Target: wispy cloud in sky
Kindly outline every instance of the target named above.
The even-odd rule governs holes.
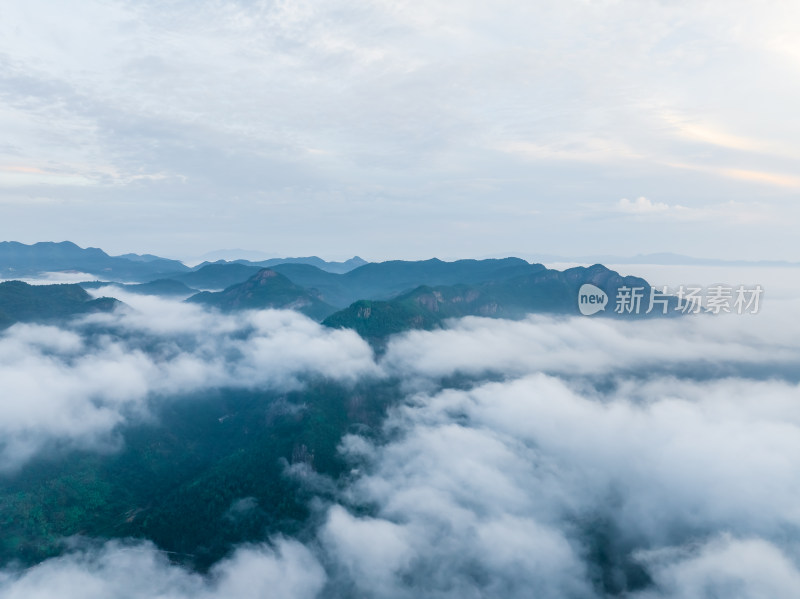
[[[647,222],[631,242],[623,240],[627,225],[622,217],[598,235],[591,218],[579,218],[582,205],[642,196],[692,209],[727,202],[761,201],[782,212],[784,227],[724,221],[690,243],[689,253],[725,256],[737,248],[723,242],[747,226],[762,242],[745,257],[773,257],[786,252],[792,223],[798,223],[798,125],[793,113],[800,98],[798,48],[789,24],[800,19],[797,6],[784,2],[532,2],[324,2],[86,2],[70,7],[46,0],[3,6],[0,22],[0,193],[5,207],[0,236],[28,241],[66,238],[119,251],[136,248],[181,256],[235,245],[279,253],[364,254],[368,257],[486,254],[521,247],[562,254],[671,250],[668,236]],[[27,197],[58,199],[45,218],[41,202],[24,203]],[[412,251],[405,242],[412,230],[417,241]]]

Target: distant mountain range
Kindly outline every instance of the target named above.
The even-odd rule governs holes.
[[[580,286],[591,282],[613,299],[622,286],[642,288],[644,298],[649,297],[650,285],[643,278],[624,277],[604,266],[580,267],[559,271],[513,258],[500,260],[466,260],[451,262],[432,260],[413,262],[395,261],[369,264],[342,275],[326,273],[309,265],[284,264],[271,269],[262,269],[244,282],[235,284],[220,292],[202,292],[186,300],[225,311],[259,308],[296,309],[332,328],[351,328],[369,340],[378,341],[392,334],[412,329],[430,329],[440,327],[445,319],[472,315],[502,318],[520,318],[530,313],[578,314],[577,298]],[[615,316],[610,309],[605,316]]]
[[[144,282],[178,272],[186,272],[190,269],[178,261],[155,257],[140,257],[133,259],[122,257],[114,257],[97,248],[82,248],[71,242],[41,242],[30,245],[12,242],[0,242],[0,277],[7,279],[33,277],[49,272],[75,271],[91,274],[108,280]]]
[[[105,280],[82,283],[84,289],[96,289],[111,284],[124,288],[127,292],[174,297],[222,311],[275,308],[296,310],[330,327],[354,329],[365,338],[375,341],[408,329],[427,329],[439,327],[445,319],[472,315],[505,318],[520,318],[529,313],[578,314],[577,291],[585,283],[592,283],[613,299],[621,286],[642,287],[647,298],[651,286],[642,278],[622,276],[600,264],[558,271],[517,258],[445,261],[439,259],[366,263],[358,257],[342,263],[326,262],[316,257],[273,259],[258,263],[244,261],[207,263],[190,269],[181,263],[149,255],[110,256],[97,248],[82,249],[69,242],[26,245],[6,241],[0,245],[0,272],[5,274],[50,272],[64,268],[98,275]],[[92,299],[77,285],[36,286],[6,282],[6,295],[0,294],[1,327],[25,320],[44,320],[78,314],[95,309],[112,309],[114,304]]]
[[[212,263],[206,262],[191,268],[179,261],[163,258],[150,254],[126,254],[119,256],[111,256],[99,248],[82,248],[71,242],[41,242],[29,245],[12,241],[0,242],[0,279],[31,278],[54,272],[78,272],[90,274],[107,281],[144,283],[159,278],[180,280],[180,276],[213,266],[236,265],[250,267],[248,276],[254,274],[258,269],[284,263],[311,264],[324,271],[342,273],[367,263],[357,256],[345,262],[328,262],[315,256],[300,258],[277,258],[256,262],[238,260],[233,262],[219,261]],[[196,279],[204,284],[196,284],[190,277],[188,285],[203,289],[222,289],[233,282],[239,282],[247,277],[231,280],[230,276],[222,276],[218,279],[207,272]]]
[[[538,262],[547,263],[580,263],[591,264],[598,263],[618,265],[655,265],[698,266],[725,266],[800,267],[800,262],[793,262],[781,260],[762,260],[756,261],[704,258],[699,258],[667,252],[642,254],[634,256],[605,255],[575,256],[569,256],[549,254],[525,254],[528,259]]]
[[[342,274],[364,265],[368,262],[357,256],[343,262],[329,262],[315,256],[310,257],[286,258],[275,258],[259,261],[253,261],[241,259],[230,261],[220,260],[213,262],[204,262],[196,266],[195,270],[209,265],[228,264],[233,263],[264,268],[282,264],[304,264],[313,266],[327,272]]]
[[[221,290],[235,284],[243,282],[260,271],[263,267],[234,263],[216,263],[199,266],[189,273],[175,273],[171,278],[195,289],[204,290]]]

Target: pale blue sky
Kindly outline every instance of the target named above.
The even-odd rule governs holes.
[[[800,221],[800,3],[789,1],[589,1],[517,2],[334,0],[311,2],[94,1],[64,2],[31,0],[0,4],[0,240],[69,240],[114,252],[145,251],[183,258],[219,248],[236,247],[286,255],[363,256],[367,259],[474,256],[513,252],[569,255],[674,252],[718,258],[800,260],[796,234]]]

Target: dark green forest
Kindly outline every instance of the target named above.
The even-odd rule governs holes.
[[[301,534],[308,518],[311,494],[321,491],[304,483],[303,476],[329,476],[332,486],[347,467],[336,454],[342,435],[350,431],[364,435],[378,428],[387,407],[398,399],[397,385],[361,383],[351,388],[321,380],[309,382],[305,389],[282,394],[223,389],[196,396],[161,399],[151,421],[121,428],[113,448],[105,452],[75,450],[65,447],[54,447],[16,473],[0,477],[0,562],[18,560],[27,565],[62,552],[64,539],[77,534],[95,539],[126,537],[151,539],[175,561],[203,570],[225,555],[238,543],[261,540],[271,533]]]

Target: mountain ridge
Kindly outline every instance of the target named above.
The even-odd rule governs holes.
[[[0,330],[20,322],[54,322],[77,315],[111,311],[121,304],[118,300],[106,297],[94,299],[78,284],[33,285],[20,281],[7,281],[0,284]]]
[[[293,309],[319,321],[336,309],[322,301],[312,290],[308,290],[292,282],[287,277],[265,267],[244,282],[233,285],[220,292],[201,292],[187,299],[188,303],[196,303],[226,311],[246,309]]]
[[[47,272],[62,272],[66,271],[83,272],[94,275],[125,281],[160,278],[166,273],[188,271],[189,269],[179,261],[160,258],[142,260],[111,256],[99,248],[82,248],[70,241],[54,242],[39,242],[28,245],[13,241],[2,241],[0,245],[0,277],[7,279],[40,275]]]
[[[644,279],[622,275],[601,264],[558,271],[514,257],[496,259],[443,261],[437,258],[414,261],[394,260],[362,264],[343,273],[330,272],[308,262],[308,258],[289,259],[267,268],[243,261],[210,263],[164,276],[156,276],[143,283],[115,283],[129,292],[180,298],[190,295],[185,301],[227,312],[245,309],[294,309],[332,328],[351,328],[368,339],[379,339],[404,330],[438,328],[446,319],[467,316],[485,316],[499,318],[519,318],[531,313],[578,314],[577,295],[581,284],[592,283],[613,298],[621,286],[640,287],[647,293],[651,287]],[[163,265],[158,257],[148,254],[133,256],[137,261],[110,256],[98,248],[81,248],[70,242],[44,242],[30,246],[13,242],[3,242],[0,246],[0,256],[18,258],[17,262],[0,263],[3,268],[13,271],[57,263],[72,264],[80,257],[101,268],[110,263],[120,270],[119,261],[126,267],[153,269]],[[41,319],[84,309],[74,306],[75,299],[53,292],[70,309],[35,302],[36,292],[27,291],[34,305],[39,305]],[[95,281],[81,284],[87,289],[96,289],[110,283]],[[7,322],[14,322],[15,316],[6,315]],[[611,310],[604,316],[614,316]]]
[[[646,298],[652,288],[646,280],[632,276],[624,276],[599,264],[588,267],[577,267],[561,271],[543,268],[510,279],[489,281],[475,285],[431,286],[423,285],[389,300],[360,300],[326,318],[322,324],[334,328],[351,328],[367,339],[375,341],[396,333],[413,329],[431,329],[441,327],[445,319],[472,316],[518,319],[532,313],[578,315],[578,291],[581,285],[589,283],[603,290],[609,298],[614,298],[621,287],[641,287]],[[605,317],[615,317],[614,312],[608,311]],[[641,314],[631,317],[645,317]]]

